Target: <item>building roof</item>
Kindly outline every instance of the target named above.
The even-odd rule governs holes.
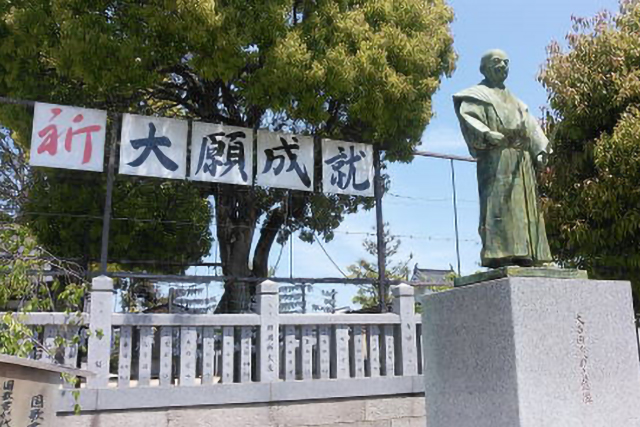
[[[452,285],[452,279],[446,276],[453,274],[453,270],[428,269],[424,268],[419,268],[417,263],[414,268],[413,273],[411,278],[411,282],[422,282],[427,284],[440,285]]]

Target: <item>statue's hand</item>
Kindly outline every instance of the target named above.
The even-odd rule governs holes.
[[[490,146],[497,146],[501,145],[504,141],[505,137],[502,133],[494,131],[488,131],[485,135],[485,139],[486,143]]]
[[[548,153],[543,151],[536,156],[536,163],[537,167],[541,169],[542,167],[546,166],[546,165],[548,161]]]

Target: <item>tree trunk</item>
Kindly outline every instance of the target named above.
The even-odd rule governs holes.
[[[256,246],[253,261],[253,271],[256,277],[267,277],[269,269],[268,260],[271,248],[285,220],[285,215],[282,209],[278,208],[270,212],[267,217],[261,230],[261,234]]]
[[[255,198],[250,190],[244,191],[221,184],[215,198],[216,222],[217,232],[223,275],[238,277],[252,277],[252,272],[249,266],[251,247],[257,220],[257,210],[254,202]],[[251,307],[251,301],[255,287],[250,283],[233,280],[227,280],[224,286],[225,290],[222,298],[216,309],[216,313],[238,313],[250,311]]]

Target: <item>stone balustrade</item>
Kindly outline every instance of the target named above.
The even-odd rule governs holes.
[[[392,313],[375,314],[279,314],[278,284],[268,281],[258,284],[256,314],[163,314],[113,313],[114,302],[113,283],[109,277],[97,277],[93,282],[90,313],[76,316],[59,313],[33,313],[22,319],[28,324],[40,327],[44,344],[50,351],[35,353],[34,358],[89,369],[96,375],[82,384],[80,400],[83,410],[104,410],[241,403],[369,396],[423,392],[419,375],[422,370],[420,319],[414,312],[415,301],[412,286],[402,284],[393,288],[394,302]],[[56,336],[70,337],[74,334],[84,337],[80,344],[59,349],[55,348]],[[64,390],[61,411],[71,410],[70,390]]]

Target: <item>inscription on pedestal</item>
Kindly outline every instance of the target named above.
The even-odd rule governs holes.
[[[4,365],[9,367],[4,369],[0,381],[1,394],[0,427],[52,427],[55,416],[53,405],[54,396],[59,386],[51,378],[59,378],[59,374],[47,372],[39,376],[37,371],[29,372],[20,367],[15,368],[9,365]],[[44,382],[39,382],[40,377],[44,377]],[[14,376],[17,378],[7,378],[5,376]]]
[[[591,391],[591,385],[588,372],[589,354],[586,341],[585,328],[585,322],[583,317],[580,313],[576,315],[577,337],[577,341],[576,339],[580,357],[580,362],[579,364],[581,376],[581,390],[583,403],[588,404],[593,403],[593,397]]]
[[[13,403],[13,390],[15,382],[14,380],[8,380],[3,383],[2,396],[2,406],[0,416],[0,425],[5,426],[11,425],[11,410]]]

